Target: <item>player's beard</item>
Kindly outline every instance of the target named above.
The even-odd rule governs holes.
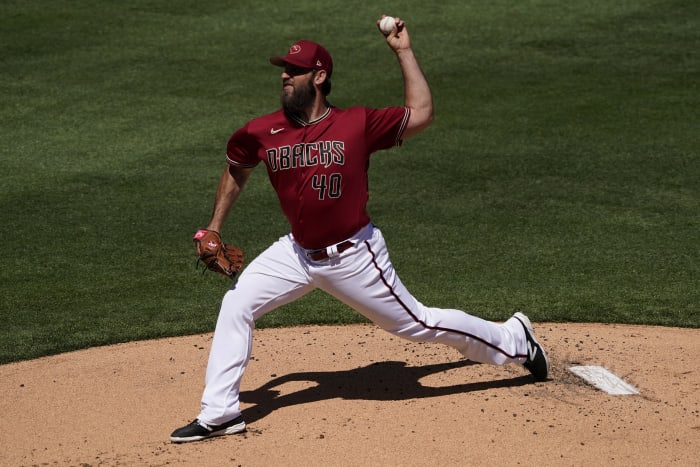
[[[288,94],[283,90],[280,98],[282,106],[285,112],[292,115],[305,115],[312,105],[316,97],[317,92],[312,81],[308,80],[305,86],[295,87],[292,93]]]

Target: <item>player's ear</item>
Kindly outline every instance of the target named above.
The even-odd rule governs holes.
[[[320,89],[322,94],[325,96],[329,95],[331,91],[331,82],[330,78],[325,70],[314,70],[313,81],[315,86],[316,86]]]
[[[327,79],[327,74],[326,70],[317,70],[315,74],[314,75],[314,83],[319,86]]]

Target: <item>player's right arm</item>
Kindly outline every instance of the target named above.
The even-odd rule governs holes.
[[[401,139],[410,138],[425,129],[433,122],[433,104],[431,90],[414,54],[412,49],[409,35],[403,20],[396,18],[396,27],[393,32],[386,37],[387,43],[396,54],[402,73],[404,81],[404,105],[410,109],[410,116]]]
[[[213,211],[211,219],[206,229],[220,232],[229,213],[239,196],[253,169],[250,167],[237,167],[232,165],[228,165],[221,175],[218,183]]]

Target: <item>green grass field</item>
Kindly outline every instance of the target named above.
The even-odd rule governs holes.
[[[226,279],[196,272],[191,234],[207,223],[228,136],[248,119],[278,108],[279,71],[266,61],[302,37],[324,43],[335,57],[332,102],[341,107],[361,104],[380,107],[403,104],[401,79],[397,63],[373,24],[383,12],[406,18],[417,55],[435,92],[435,125],[400,149],[375,154],[371,171],[371,216],[385,233],[396,269],[415,296],[428,305],[460,308],[492,320],[504,319],[520,307],[536,321],[592,321],[700,327],[700,4],[696,1],[636,1],[402,2],[393,7],[352,0],[333,2],[302,0],[283,7],[277,2],[50,1],[1,2],[0,7],[0,107],[1,235],[0,364],[107,343],[212,331]],[[226,240],[242,246],[251,259],[288,229],[262,167],[255,172],[223,233]],[[259,327],[359,322],[361,316],[317,292],[260,320]]]

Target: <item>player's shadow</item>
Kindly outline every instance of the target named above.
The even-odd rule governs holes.
[[[486,390],[493,388],[522,386],[533,382],[531,375],[526,375],[497,380],[466,383],[442,387],[431,387],[422,385],[420,379],[431,374],[475,364],[467,360],[457,362],[429,365],[418,367],[408,367],[405,362],[392,361],[376,363],[363,367],[345,371],[329,371],[293,373],[277,377],[257,389],[241,392],[240,397],[241,402],[255,404],[242,411],[247,423],[261,419],[280,408],[337,398],[350,400],[354,399],[371,400],[401,400],[432,397]],[[312,382],[316,385],[283,395],[275,388],[286,383],[298,381]]]

